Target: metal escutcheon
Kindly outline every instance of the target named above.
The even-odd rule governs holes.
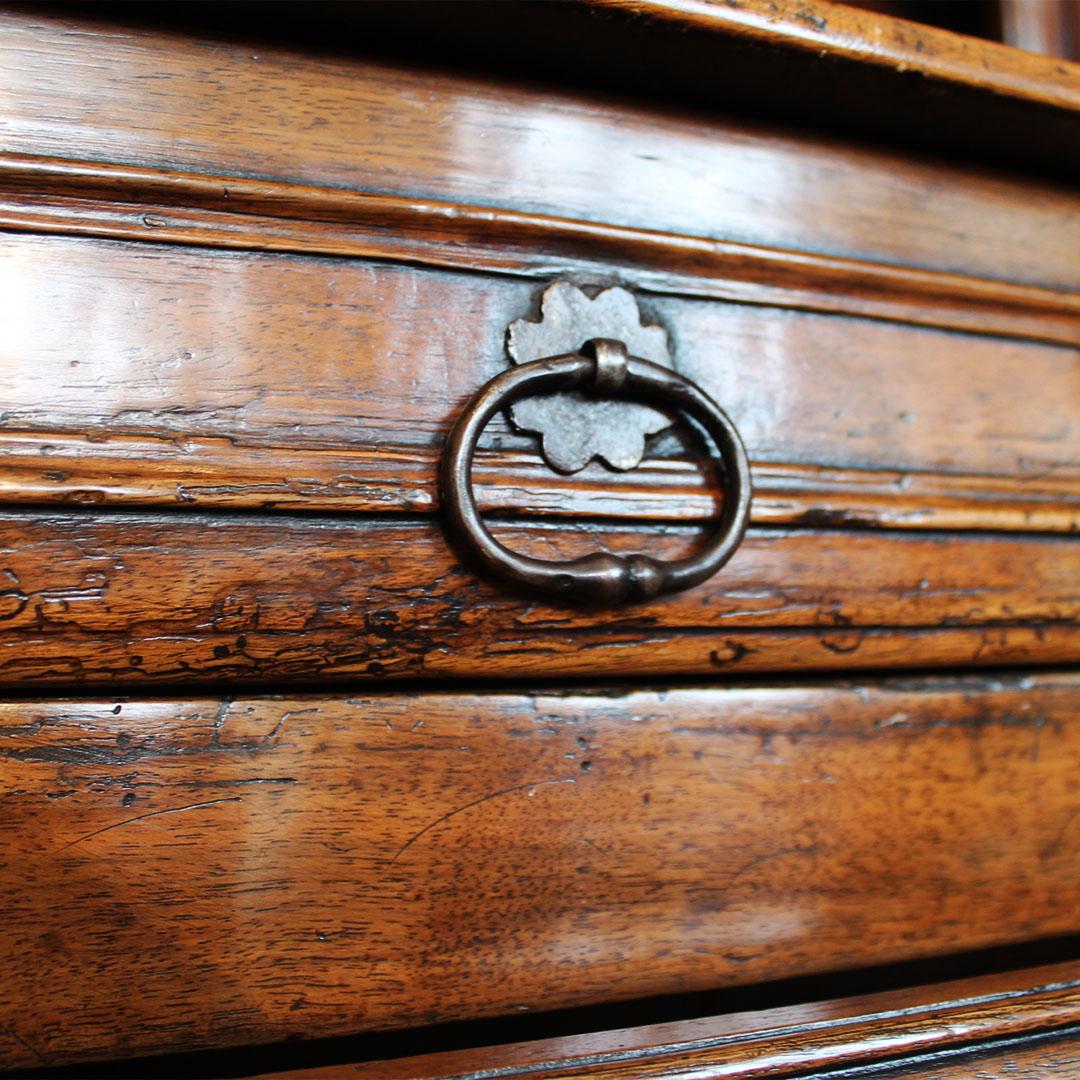
[[[696,586],[716,573],[732,556],[745,534],[751,498],[751,481],[747,455],[738,432],[723,410],[697,385],[672,370],[630,355],[621,342],[596,338],[579,353],[560,355],[525,363],[490,380],[467,405],[450,434],[441,463],[441,491],[446,527],[455,544],[484,572],[503,581],[557,600],[611,605],[644,600]],[[625,557],[602,552],[565,562],[552,562],[518,554],[499,543],[483,523],[475,503],[471,475],[478,438],[494,414],[528,395],[575,389],[594,395],[632,400],[681,411],[704,429],[718,450],[726,483],[722,511],[704,548],[694,556],[670,562],[639,554]]]

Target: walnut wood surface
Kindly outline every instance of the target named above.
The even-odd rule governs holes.
[[[1,515],[3,635],[0,639],[0,683],[39,684],[412,677],[626,675],[995,663],[1060,663],[1080,661],[1080,544],[1073,539],[855,531],[752,530],[724,571],[698,589],[615,611],[552,606],[486,582],[452,555],[437,523],[423,521],[37,513]],[[692,550],[701,532],[683,527],[605,528],[560,523],[495,527],[504,542],[542,558],[560,560],[599,550],[674,558]]]
[[[405,446],[387,450],[246,444],[229,438],[110,435],[105,441],[93,434],[0,432],[0,499],[9,504],[83,503],[135,506],[178,505],[203,509],[272,509],[350,512],[434,511],[439,503],[435,477],[439,450]],[[759,462],[752,466],[754,493],[752,521],[765,524],[848,526],[881,526],[889,528],[1062,532],[1080,531],[1080,479],[1069,474],[1022,477],[857,469]],[[623,518],[695,522],[717,516],[723,494],[714,477],[703,473],[701,461],[654,457],[627,475],[593,465],[571,477],[557,475],[528,450],[480,450],[473,475],[478,504],[485,510],[560,518]]]
[[[843,314],[1074,345],[1080,342],[1080,298],[1074,293],[964,275],[601,223],[406,196],[368,193],[287,182],[5,154],[0,155],[0,223],[11,229],[234,248],[373,258],[549,279],[554,270],[586,280],[625,280],[646,291]]]
[[[1080,1075],[1080,1030],[1073,1029],[1070,1033],[1059,1038],[1050,1037],[999,1044],[964,1055],[944,1055],[927,1061],[911,1060],[892,1070],[875,1071],[874,1075],[884,1080],[901,1080],[905,1078],[924,1080],[1045,1080],[1049,1078],[1071,1079]],[[870,1074],[868,1070],[864,1075],[870,1080]]]
[[[967,949],[1080,930],[1077,855],[1080,677],[1049,672],[1038,676],[825,686],[752,686],[615,693],[566,691],[240,699],[7,701],[0,704],[0,753],[4,762],[0,947],[5,973],[0,1022],[12,1035],[3,1046],[8,1066],[339,1033],[699,989]]]
[[[75,500],[359,510],[431,509],[437,456],[452,421],[484,381],[505,368],[504,328],[533,307],[538,286],[521,279],[409,268],[368,262],[23,236],[6,238],[0,256],[10,314],[0,331],[0,444],[6,456],[0,487],[6,501]],[[738,426],[763,481],[758,521],[866,521],[917,527],[1075,529],[1080,498],[1080,404],[1075,349],[768,308],[653,295],[641,303],[673,336],[677,366],[715,396]],[[657,472],[618,477],[599,468],[567,482],[516,457],[488,457],[477,478],[496,481],[487,504],[526,512],[692,518],[715,511],[715,497],[702,470],[657,463]],[[534,448],[499,420],[489,428],[488,449],[516,453]]]
[[[267,1074],[266,1080],[342,1080],[354,1076],[369,1080],[425,1080],[468,1077],[561,1077],[742,1078],[832,1075],[835,1068],[845,1069],[844,1076],[879,1076],[924,1075],[923,1068],[940,1077],[1072,1076],[1064,1070],[1076,1057],[1075,1026],[1080,1020],[1080,967],[1075,962],[895,991],[662,1024],[406,1058]],[[1021,1066],[1043,1067],[1045,1072],[1007,1072]],[[885,1063],[900,1056],[903,1062],[892,1069]]]
[[[721,115],[580,93],[489,76],[470,77],[418,66],[399,66],[204,37],[152,32],[30,9],[0,16],[0,71],[5,71],[5,150],[19,154],[282,180],[517,210],[678,234],[930,268],[1058,288],[1078,288],[1080,276],[1075,253],[1080,243],[1076,196],[1066,188],[984,170],[945,165],[815,135],[800,135]]]
[[[369,1031],[756,982],[1080,932],[1078,674],[1066,671],[810,684],[536,690],[535,680],[977,665],[1054,665],[1080,662],[1080,544],[1049,532],[1076,530],[1079,501],[1080,202],[1064,184],[811,130],[767,123],[749,101],[647,102],[648,87],[615,95],[523,70],[482,73],[199,33],[149,31],[62,9],[0,11],[0,294],[0,498],[23,507],[0,514],[0,685],[22,696],[0,702],[0,1068]],[[718,398],[747,438],[762,491],[747,542],[721,577],[690,593],[615,613],[549,607],[482,582],[444,546],[432,478],[444,433],[469,396],[504,364],[504,327],[533,307],[539,279],[629,284],[671,332],[678,366]],[[601,27],[666,24],[677,35],[818,58],[823,69],[910,72],[986,123],[1029,116],[1036,132],[1067,131],[1080,106],[1069,69],[820,5],[605,1],[565,7]],[[567,482],[539,471],[528,439],[493,423],[477,475],[508,543],[550,559],[602,548],[672,557],[692,547],[718,498],[686,439],[668,438],[644,474],[615,480],[597,468]],[[704,1066],[750,1077],[1059,1028],[1077,1019],[1076,972],[1066,986],[1006,990],[955,1006],[928,1001],[888,1018],[826,1007],[713,1040]],[[608,1053],[596,1075],[659,1075],[704,1064],[669,1044],[642,1068]],[[370,679],[515,679],[508,691],[370,689]],[[349,696],[223,697],[332,679],[356,683]],[[184,685],[209,697],[73,699],[70,694]],[[154,513],[26,507],[55,500],[152,505]],[[33,686],[63,688],[64,700],[27,700]],[[1042,1068],[1042,1048],[1001,1068]],[[605,515],[677,521],[604,525]]]

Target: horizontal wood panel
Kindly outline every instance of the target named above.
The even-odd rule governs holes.
[[[0,326],[0,424],[7,460],[1,484],[6,499],[103,499],[243,505],[287,504],[356,509],[432,506],[436,454],[452,420],[482,383],[506,366],[503,335],[509,322],[532,311],[538,286],[526,281],[344,260],[222,252],[85,240],[8,236],[0,247],[0,272],[13,315]],[[1076,349],[946,333],[871,321],[654,295],[641,303],[670,330],[678,367],[712,393],[734,418],[758,466],[803,465],[945,475],[945,479],[881,476],[874,497],[853,506],[844,493],[859,477],[828,478],[783,514],[776,505],[759,520],[852,519],[929,526],[1074,528],[1080,497],[1080,402]],[[578,488],[536,470],[491,502],[524,510],[691,518],[711,511],[713,495],[699,469],[697,499],[684,477],[658,501],[637,475],[622,481],[597,468]],[[488,448],[526,451],[534,445],[498,421],[491,425]],[[1011,492],[993,477],[1018,477],[1027,485]],[[666,453],[688,453],[670,438]],[[209,452],[210,478],[201,476]]]
[[[203,509],[277,509],[350,512],[433,512],[440,502],[433,481],[438,465],[439,449],[398,447],[392,450],[249,445],[226,438],[111,435],[104,441],[93,434],[0,432],[0,502],[116,504],[131,506],[179,505]],[[1080,478],[1066,474],[1019,477],[843,469],[758,462],[753,465],[752,522],[771,524],[881,526],[890,528],[1070,532],[1080,531]],[[651,457],[631,473],[615,473],[595,463],[572,477],[556,474],[532,452],[512,450],[480,450],[472,474],[481,509],[556,517],[629,518],[671,521],[706,520],[719,514],[722,491],[697,460]],[[387,482],[392,465],[395,483]]]
[[[910,1059],[889,1070],[875,1070],[875,1075],[883,1080],[1001,1080],[1042,1080],[1047,1077],[1067,1077],[1080,1075],[1080,1029],[1074,1029],[1057,1037],[1050,1036],[1026,1040],[1006,1041],[960,1055],[945,1055],[927,1060]]]
[[[1,683],[41,684],[461,676],[552,677],[967,664],[1074,662],[1080,660],[1080,545],[1075,539],[854,531],[752,530],[724,571],[694,590],[615,611],[553,606],[484,581],[453,556],[438,525],[430,521],[206,517],[199,515],[0,515]],[[561,560],[600,549],[674,559],[699,543],[701,531],[684,527],[602,528],[566,523],[495,527],[505,543],[544,559]]]
[[[0,702],[1,846],[9,870],[0,879],[6,993],[0,999],[9,1066],[331,1034],[700,989],[966,949],[1080,930],[1080,878],[1073,832],[1080,821],[1078,675],[1050,674],[1022,678],[668,690],[664,692],[425,694],[218,700]]]
[[[779,132],[751,123],[498,80],[233,43],[22,12],[3,16],[0,61],[7,82],[5,148],[22,154],[137,164],[270,178],[471,203],[761,245],[921,266],[1063,288],[1080,286],[1076,260],[1080,223],[1075,196],[1063,188],[901,157],[838,141]]]
[[[621,226],[451,202],[146,167],[1,154],[0,159],[0,225],[9,229],[217,247],[384,259],[415,264],[549,278],[557,267],[563,276],[622,281],[645,291],[859,316],[981,334],[1007,336],[1072,345],[1080,343],[1080,294],[964,275]]]
[[[1005,1062],[1043,1062],[1046,1069],[1031,1076],[1072,1075],[1052,1071],[1074,1059],[1080,1015],[1080,965],[1074,962],[859,996],[629,1028],[389,1060],[299,1069],[265,1075],[264,1080],[341,1080],[428,1080],[533,1077],[661,1078],[710,1077],[739,1078],[790,1077],[868,1067],[867,1076],[922,1075],[922,1065],[947,1070],[933,1075],[986,1079],[1018,1074],[985,1071]],[[892,1072],[885,1063],[904,1058],[903,1072]],[[1038,1046],[1024,1037],[1035,1032]]]

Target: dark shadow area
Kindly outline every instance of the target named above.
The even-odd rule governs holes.
[[[1080,175],[1076,114],[1017,96],[1006,96],[909,70],[821,52],[792,41],[766,45],[739,34],[656,19],[628,9],[598,9],[574,0],[414,0],[405,4],[395,0],[270,0],[258,3],[210,3],[56,0],[26,6],[28,12],[89,17],[156,29],[172,28],[250,44],[257,42],[331,55],[376,58],[468,72],[621,97],[785,125],[790,129],[858,138],[864,145],[905,146],[966,163],[977,161],[1065,179]],[[961,4],[949,14],[938,4],[938,24],[953,30],[991,32],[969,13],[957,23]],[[808,26],[826,32],[825,19],[807,14]]]

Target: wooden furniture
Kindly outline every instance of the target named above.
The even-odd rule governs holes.
[[[0,11],[0,495],[0,962],[0,1066],[163,1075],[162,1054],[181,1075],[263,1074],[306,1063],[360,1076],[508,1075],[786,1076],[842,1067],[895,1075],[1076,1075],[1080,941],[1080,367],[1080,66],[831,4],[602,1],[493,6],[468,21],[454,5],[278,6],[257,29],[226,6],[64,8],[13,6]],[[463,483],[448,486],[447,435],[487,382],[504,388],[554,355],[589,394],[540,420],[531,390],[514,423],[494,405],[469,474],[498,558],[547,576],[531,593],[452,525]],[[559,471],[601,452],[630,465],[656,416],[621,403],[647,383],[683,409],[700,399],[724,410],[716,446],[675,406],[636,468]],[[708,579],[663,577],[719,527],[730,540]],[[339,1039],[410,1030],[392,1054]],[[738,510],[739,447],[748,455],[748,520]],[[981,954],[969,982],[937,986]],[[520,1039],[510,1019],[527,1013],[540,1025]],[[871,970],[854,998],[842,972]],[[934,961],[935,978],[903,966]]]
[[[1074,1036],[1080,1005],[1075,963],[862,997],[543,1041],[377,1062],[276,1073],[300,1080],[338,1080],[347,1076],[378,1080],[486,1075],[505,1077],[665,1077],[691,1075],[750,1077],[807,1074],[807,1070],[846,1070],[840,1075],[915,1076],[945,1078],[1075,1075],[1080,1058]]]

